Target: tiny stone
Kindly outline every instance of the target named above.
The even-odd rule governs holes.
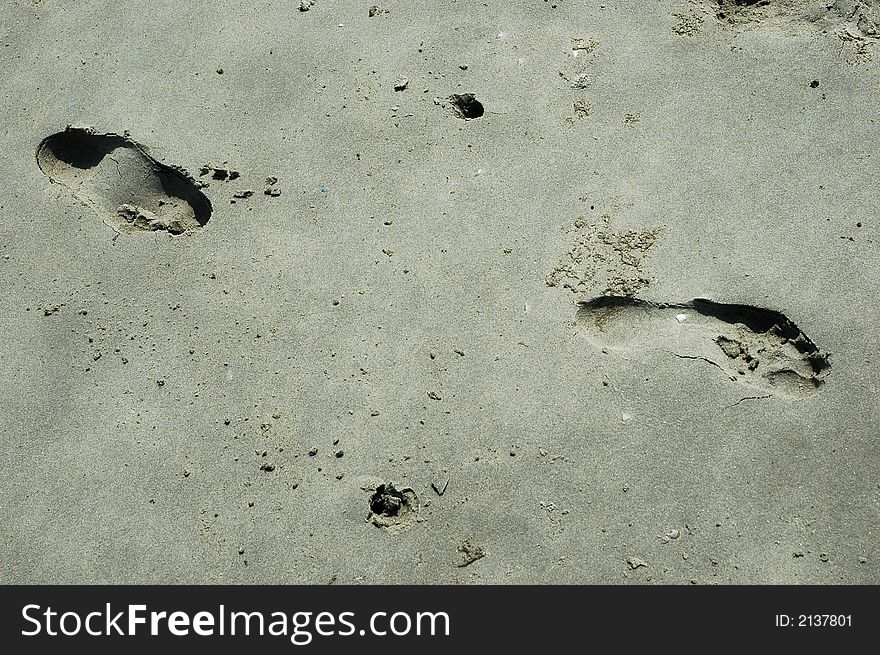
[[[626,562],[630,570],[634,570],[640,567],[646,567],[648,566],[647,562],[637,557],[632,556],[627,558]]]

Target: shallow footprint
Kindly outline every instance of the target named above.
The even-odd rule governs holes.
[[[114,134],[97,134],[87,129],[70,127],[43,140],[37,150],[37,161],[40,168],[51,181],[69,188],[77,199],[93,209],[104,222],[119,232],[165,231],[175,235],[194,230],[206,224],[212,212],[211,204],[186,172],[158,162],[140,145],[127,137]]]
[[[703,0],[704,4],[708,1],[718,21],[742,28],[765,25],[780,28],[786,33],[836,33],[843,41],[875,41],[880,39],[880,6],[871,0],[831,0],[824,2],[813,0],[727,0]]]
[[[799,397],[809,395],[821,389],[831,366],[828,354],[823,352],[789,319],[779,312],[751,306],[719,303],[704,299],[680,304],[657,304],[634,298],[614,296],[603,296],[580,304],[578,318],[589,340],[599,347],[611,350],[667,349],[679,358],[703,360],[722,370],[733,380],[744,382],[778,395]]]

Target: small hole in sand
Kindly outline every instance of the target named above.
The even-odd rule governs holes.
[[[418,498],[412,489],[406,488],[398,489],[391,483],[385,483],[378,486],[370,498],[368,520],[378,527],[388,528],[388,527],[407,524],[418,510]]]
[[[471,93],[465,94],[457,94],[450,96],[449,100],[453,108],[460,117],[467,119],[472,119],[482,117],[485,112],[484,107],[480,101],[476,99],[475,95]]]

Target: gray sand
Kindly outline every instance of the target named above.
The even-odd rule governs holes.
[[[294,0],[135,2],[4,0],[0,25],[0,157],[6,180],[0,189],[0,362],[3,366],[0,582],[205,583],[876,583],[880,578],[880,455],[877,448],[880,256],[877,206],[880,1],[740,3],[543,0],[430,2],[318,0],[304,12]]]

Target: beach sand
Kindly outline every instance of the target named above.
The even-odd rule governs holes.
[[[608,583],[612,584],[875,583],[880,579],[880,480],[878,476],[880,221],[877,211],[880,2],[563,0],[363,2],[337,0],[224,2],[6,0],[0,4],[0,161],[7,179],[0,187],[0,362],[3,366],[0,581],[7,583]]]

